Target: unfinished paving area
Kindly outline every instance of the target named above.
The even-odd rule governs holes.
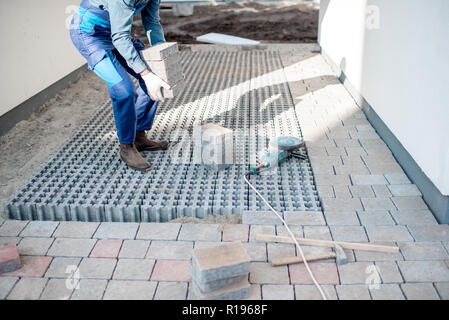
[[[449,299],[449,225],[438,225],[422,199],[418,189],[408,179],[389,151],[320,54],[316,45],[292,45],[267,45],[264,50],[218,49],[212,46],[193,46],[191,50],[205,55],[279,57],[280,64],[260,74],[250,76],[251,81],[255,77],[260,88],[266,88],[268,110],[276,94],[283,100],[284,88],[288,88],[292,105],[287,109],[280,109],[279,116],[284,112],[293,112],[306,143],[314,180],[322,211],[292,210],[283,214],[297,236],[309,238],[398,245],[401,252],[393,254],[345,250],[349,260],[348,264],[337,267],[334,261],[310,263],[312,270],[330,299]],[[287,235],[285,229],[272,213],[249,209],[243,216],[243,224],[228,225],[164,223],[150,223],[23,221],[4,220],[0,222],[0,244],[17,243],[24,267],[15,273],[0,275],[0,299],[193,299],[189,267],[193,248],[203,248],[231,241],[242,241],[251,258],[249,279],[252,299],[320,299],[319,294],[302,264],[278,267],[270,266],[271,259],[295,255],[295,245],[255,242],[255,234]],[[238,86],[235,92],[237,100],[242,81],[228,83],[218,79],[198,79],[198,84],[221,83],[224,88]],[[253,100],[250,92],[247,104],[250,110],[257,110],[261,100]],[[302,246],[307,253],[321,252],[322,248]],[[260,189],[269,178],[253,176],[252,181],[261,181]],[[207,92],[192,93],[193,100],[207,96]],[[296,176],[281,171],[277,176],[283,179]],[[161,154],[147,155],[156,164]],[[221,118],[210,117],[215,121],[228,119],[225,111]],[[280,91],[271,91],[274,85]]]

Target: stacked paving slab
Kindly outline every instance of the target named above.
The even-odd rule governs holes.
[[[146,49],[141,52],[143,58],[152,72],[170,85],[171,89],[169,90],[163,89],[163,94],[165,98],[172,98],[178,95],[183,87],[184,83],[184,77],[180,61],[180,56],[177,43],[170,42],[168,43],[163,43],[152,46]]]
[[[245,299],[249,297],[250,291],[250,285],[248,279],[250,264],[250,257],[240,242],[233,243],[207,248],[194,250],[191,266],[191,271],[193,292],[196,298],[200,300],[230,300]]]

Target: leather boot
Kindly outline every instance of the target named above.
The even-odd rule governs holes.
[[[149,139],[146,135],[145,131],[137,131],[136,133],[135,144],[138,151],[151,151],[166,150],[170,147],[171,143],[167,141],[154,141]]]
[[[133,144],[126,144],[120,143],[120,156],[121,158],[130,168],[141,171],[147,171],[151,170],[152,166],[147,162],[137,150],[135,145]]]

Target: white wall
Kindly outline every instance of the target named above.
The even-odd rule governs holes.
[[[323,49],[337,65],[341,66],[352,85],[359,91],[443,195],[449,195],[449,0],[321,0],[319,41]]]
[[[0,72],[0,116],[7,112],[78,68],[85,63],[82,57],[72,45],[69,35],[69,31],[66,27],[66,21],[80,2],[76,0],[41,0],[37,1],[23,0],[6,1],[2,0],[0,4],[0,27],[1,33]]]

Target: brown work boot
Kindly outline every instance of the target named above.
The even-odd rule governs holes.
[[[135,145],[133,144],[126,144],[120,143],[120,156],[121,158],[130,168],[141,171],[147,171],[151,170],[152,166],[147,162],[137,150]]]
[[[149,139],[146,135],[145,131],[137,131],[136,133],[135,144],[138,151],[151,151],[166,150],[170,147],[171,143],[167,141],[154,141]]]

